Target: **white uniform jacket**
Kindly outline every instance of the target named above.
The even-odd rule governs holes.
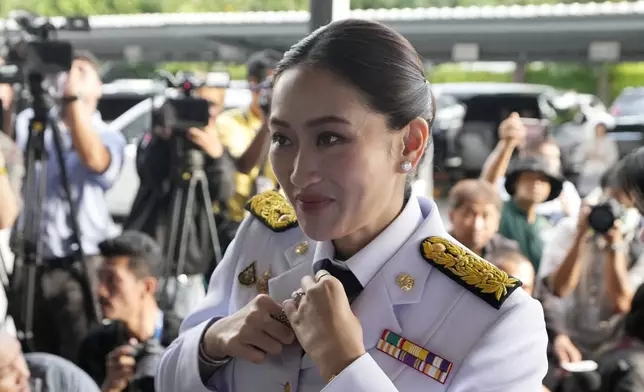
[[[165,352],[158,370],[155,390],[162,392],[198,392],[207,391],[230,392],[413,392],[509,392],[536,392],[542,390],[541,383],[547,369],[546,349],[547,339],[542,307],[519,288],[520,282],[470,253],[446,233],[434,202],[424,197],[412,196],[399,216],[376,239],[345,263],[362,283],[364,290],[352,304],[352,309],[361,322],[367,352],[327,384],[311,360],[296,343],[286,347],[278,357],[267,357],[261,365],[234,359],[216,372],[205,386],[201,380],[198,368],[199,341],[210,319],[231,315],[264,291],[280,303],[299,287],[302,276],[312,275],[317,261],[333,257],[333,244],[309,239],[297,225],[292,207],[276,192],[268,192],[255,197],[248,204],[253,215],[244,221],[233,243],[213,275],[207,295],[198,309],[184,320],[179,337]],[[381,339],[386,329],[428,351],[399,346],[383,344]],[[400,354],[404,351],[425,360],[404,363]]]

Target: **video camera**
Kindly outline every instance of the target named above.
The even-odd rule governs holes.
[[[32,82],[37,82],[46,75],[51,75],[69,71],[73,60],[73,51],[72,46],[69,42],[52,39],[52,35],[59,30],[89,31],[89,20],[85,17],[71,17],[65,18],[56,26],[50,19],[38,16],[27,11],[20,10],[10,12],[4,27],[4,36],[2,42],[5,64],[0,65],[0,83],[15,84],[22,84]]]
[[[227,88],[230,83],[230,75],[226,72],[216,72],[208,73],[205,78],[200,78],[192,73],[184,72],[180,72],[175,75],[166,72],[162,72],[157,75],[167,83],[168,88],[171,90],[170,94],[166,94],[166,99],[162,109],[165,118],[161,121],[157,117],[157,122],[153,121],[153,126],[158,126],[170,129],[174,132],[184,132],[191,128],[203,128],[207,126],[210,120],[210,102],[197,96],[197,90],[204,87],[217,88]]]

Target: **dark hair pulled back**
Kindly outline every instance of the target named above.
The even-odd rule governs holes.
[[[619,165],[617,172],[617,180],[621,188],[627,192],[635,194],[637,208],[641,214],[644,214],[644,147],[641,147],[631,152],[627,156],[623,158]]]
[[[274,78],[275,82],[283,72],[301,65],[327,69],[359,89],[371,108],[386,117],[390,128],[396,130],[403,128],[416,117],[426,118],[431,127],[434,117],[435,107],[429,84],[425,78],[423,64],[419,56],[407,39],[394,30],[380,23],[356,19],[347,19],[334,22],[317,30],[291,47],[285,54],[275,70]]]

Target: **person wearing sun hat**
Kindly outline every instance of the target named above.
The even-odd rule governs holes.
[[[531,262],[537,272],[539,267],[543,246],[542,231],[548,227],[547,219],[537,215],[536,208],[540,203],[556,199],[562,191],[564,180],[560,172],[541,157],[535,156],[526,156],[520,158],[506,174],[505,189],[512,198],[505,202],[502,209],[499,233],[507,238],[515,240],[519,244],[521,251]]]

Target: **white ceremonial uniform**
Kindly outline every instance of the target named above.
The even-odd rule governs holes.
[[[160,392],[257,392],[297,391],[302,392],[443,392],[535,392],[543,390],[541,384],[547,369],[546,349],[547,341],[543,312],[538,302],[509,283],[518,282],[483,260],[473,257],[445,231],[435,203],[424,197],[412,196],[399,216],[371,243],[345,262],[365,288],[352,304],[352,310],[361,322],[367,353],[355,361],[329,383],[322,379],[315,365],[296,343],[286,347],[279,356],[266,358],[260,365],[235,358],[216,372],[205,386],[201,380],[198,368],[199,341],[209,320],[227,316],[242,308],[266,287],[262,277],[269,278],[267,288],[270,296],[280,303],[298,289],[303,276],[312,275],[317,262],[334,256],[331,242],[316,242],[306,237],[293,218],[293,227],[276,226],[285,219],[270,218],[294,216],[292,208],[275,192],[257,195],[250,204],[254,214],[243,222],[233,243],[213,275],[207,296],[196,311],[184,320],[179,337],[166,351],[157,370],[156,390]],[[385,330],[389,330],[452,363],[440,382],[377,348]],[[436,254],[436,249],[447,249],[440,244],[433,248],[424,246],[430,237],[439,242],[447,240],[452,250],[462,251],[465,258]],[[494,284],[490,276],[505,276],[505,285]],[[282,200],[282,208],[275,200],[276,196]],[[263,204],[261,198],[274,198]],[[249,282],[249,272],[256,278]]]

